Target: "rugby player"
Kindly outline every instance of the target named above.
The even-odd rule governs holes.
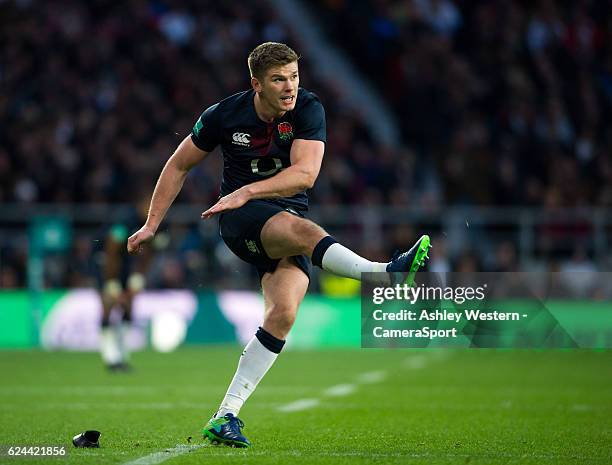
[[[320,226],[305,218],[308,207],[307,190],[313,187],[321,166],[326,142],[326,125],[323,105],[315,94],[299,86],[298,54],[285,44],[268,42],[256,47],[247,58],[251,79],[251,89],[231,96],[209,107],[196,122],[190,135],[183,140],[165,165],[155,187],[146,223],[128,239],[128,252],[134,253],[154,236],[168,209],[179,192],[190,169],[205,158],[215,147],[221,146],[224,162],[221,196],[215,204],[202,213],[203,220],[218,216],[221,238],[238,257],[255,266],[260,276],[265,306],[263,323],[242,353],[237,370],[217,412],[204,427],[203,434],[212,441],[247,448],[251,442],[242,434],[243,422],[237,417],[241,408],[281,352],[309,283],[310,263],[341,276],[360,279],[363,272],[400,272],[415,273],[424,262],[429,246],[429,236],[422,236],[411,249],[385,263],[369,261],[340,244]]]

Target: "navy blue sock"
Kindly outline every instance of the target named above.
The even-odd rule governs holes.
[[[277,354],[280,353],[286,341],[278,339],[274,336],[261,327],[260,326],[255,335],[261,344],[266,348],[272,352]]]
[[[330,246],[338,242],[331,236],[327,236],[322,239],[319,242],[315,247],[313,251],[311,260],[313,264],[321,268],[322,268],[322,260],[325,253]]]

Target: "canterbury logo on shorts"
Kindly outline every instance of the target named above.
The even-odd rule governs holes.
[[[250,252],[256,254],[260,254],[260,252],[254,240],[245,240],[245,244]]]
[[[232,143],[236,145],[244,146],[248,146],[250,145],[250,141],[251,135],[247,133],[243,133],[237,132],[232,134]]]

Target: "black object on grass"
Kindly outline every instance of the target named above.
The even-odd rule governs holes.
[[[88,448],[99,448],[99,438],[102,434],[98,431],[93,430],[89,430],[75,436],[72,441],[75,447]]]

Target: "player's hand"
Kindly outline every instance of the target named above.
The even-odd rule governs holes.
[[[249,201],[248,194],[243,189],[239,189],[219,199],[217,203],[201,214],[201,219],[206,219],[210,218],[216,214],[226,211],[239,208]]]
[[[153,239],[155,233],[150,228],[146,226],[141,227],[138,231],[129,237],[127,243],[127,249],[128,253],[133,254],[138,253],[141,249],[142,245],[149,242]]]

